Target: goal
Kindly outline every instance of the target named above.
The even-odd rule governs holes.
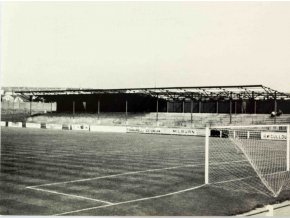
[[[290,133],[290,125],[253,125],[249,126],[223,126],[206,128],[205,151],[205,184],[210,184],[232,190],[250,192],[257,191],[263,194],[270,195],[276,197],[284,190],[290,188],[290,149],[289,145]]]

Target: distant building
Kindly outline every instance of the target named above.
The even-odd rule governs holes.
[[[24,102],[23,98],[19,97],[21,96],[17,96],[14,98],[14,102]]]
[[[13,102],[14,100],[13,96],[6,93],[5,94],[2,98],[2,101],[8,101]]]

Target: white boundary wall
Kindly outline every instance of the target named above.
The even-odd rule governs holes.
[[[22,128],[22,122],[8,122],[8,127]]]
[[[90,126],[85,124],[72,124],[71,126],[71,130],[75,130],[88,131],[90,130]]]
[[[204,129],[193,129],[181,128],[177,128],[151,127],[126,127],[126,132],[128,133],[132,133],[151,134],[158,134],[175,135],[179,135],[196,136],[205,136],[205,132]]]
[[[25,127],[28,128],[41,128],[41,124],[37,123],[25,123]]]
[[[124,133],[128,132],[126,130],[126,126],[90,126],[90,131],[95,132],[111,132],[120,133]]]
[[[287,140],[287,133],[272,132],[264,131],[265,132],[261,132],[261,139],[266,140]]]
[[[46,124],[46,129],[53,129],[62,130],[62,124]]]
[[[71,124],[69,125],[68,126],[68,130],[88,131],[95,132],[101,132],[124,133],[128,133],[151,134],[155,134],[172,135],[195,136],[205,136],[205,129],[181,128],[177,128],[155,127],[145,127],[123,126],[112,126],[92,125],[92,126],[85,124]],[[64,125],[60,124],[54,124],[49,123],[45,124],[45,129],[51,129],[62,130]],[[41,124],[39,123],[24,123],[26,128],[41,128]],[[22,123],[20,122],[15,123],[11,122],[8,122],[8,126],[11,127],[22,127]],[[1,121],[1,126],[5,126],[5,122]]]

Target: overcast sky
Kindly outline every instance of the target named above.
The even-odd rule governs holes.
[[[67,2],[63,3],[53,2],[11,2],[2,4],[1,23],[1,86],[69,87],[96,88],[112,88],[170,86],[232,85],[245,84],[262,84],[283,91],[290,91],[290,2],[133,2]]]

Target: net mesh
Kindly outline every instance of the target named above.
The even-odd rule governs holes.
[[[236,191],[253,192],[258,192],[262,194],[276,197],[284,190],[290,188],[290,177],[289,166],[287,169],[287,155],[289,155],[289,150],[287,150],[287,143],[289,143],[289,131],[287,126],[271,125],[273,126],[253,126],[237,127],[233,126],[229,127],[220,127],[210,129],[209,146],[209,183],[216,186]]]

